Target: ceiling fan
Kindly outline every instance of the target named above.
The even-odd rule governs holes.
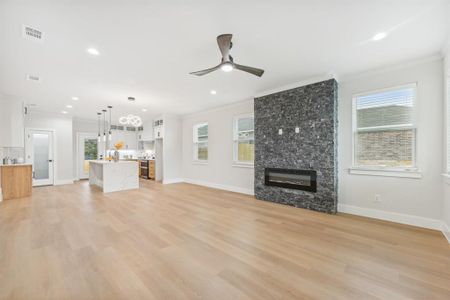
[[[192,75],[201,76],[210,73],[219,69],[225,72],[229,72],[235,69],[250,73],[259,77],[263,76],[264,70],[247,66],[241,65],[234,63],[233,59],[229,53],[232,47],[233,43],[231,42],[232,34],[222,34],[217,37],[217,41],[220,51],[222,55],[221,63],[218,65],[212,68],[194,72],[191,72]]]

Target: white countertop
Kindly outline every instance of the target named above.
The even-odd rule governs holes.
[[[89,162],[91,163],[107,165],[105,164],[134,164],[138,162],[136,161],[127,161],[119,160],[118,162],[102,160],[93,160]]]
[[[8,167],[12,166],[14,167],[18,166],[16,167],[23,166],[32,166],[32,164],[27,163],[24,163],[20,164],[12,164],[0,165],[0,167],[5,167],[3,166]]]

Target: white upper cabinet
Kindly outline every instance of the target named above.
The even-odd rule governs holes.
[[[154,121],[154,138],[156,139],[165,137],[164,136],[164,128],[163,119],[158,119]]]
[[[152,120],[145,122],[143,125],[143,131],[138,132],[138,140],[145,141],[150,141],[154,140],[154,134],[153,120]]]
[[[15,99],[3,98],[0,94],[0,147],[24,147],[24,124],[23,107],[23,103]]]

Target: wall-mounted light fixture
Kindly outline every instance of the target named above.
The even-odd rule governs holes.
[[[282,135],[283,134],[283,130],[281,129],[279,129],[278,132],[279,135]]]
[[[300,131],[300,129],[297,125],[297,127],[295,127],[295,133],[297,133],[297,135]]]

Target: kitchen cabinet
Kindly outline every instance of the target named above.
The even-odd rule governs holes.
[[[22,164],[20,165],[4,165],[0,166],[1,182],[2,192],[4,201],[5,200],[26,197],[30,196],[32,192],[32,164]]]
[[[153,120],[149,121],[148,121],[143,124],[143,130],[139,132],[138,133],[138,140],[143,141],[150,141],[154,139],[154,131]]]
[[[22,102],[15,99],[5,98],[0,95],[0,147],[11,147],[24,148],[24,117],[23,112],[24,110]]]
[[[164,126],[163,119],[157,119],[159,120],[155,120],[154,125],[154,138],[156,139],[160,138],[164,138]]]

